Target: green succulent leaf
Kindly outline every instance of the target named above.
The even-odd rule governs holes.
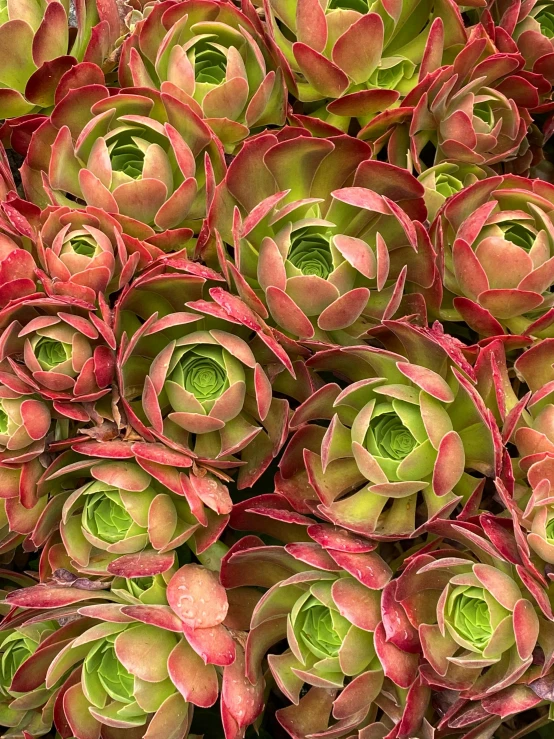
[[[46,371],[51,370],[70,359],[72,355],[72,349],[71,345],[48,337],[40,337],[34,347],[35,354],[42,369]]]
[[[202,39],[195,44],[194,49],[193,63],[195,72],[195,78],[198,83],[202,83],[210,86],[215,86],[225,81],[227,62],[226,54],[219,48],[208,40]]]
[[[460,586],[452,591],[448,599],[447,610],[450,624],[461,637],[481,651],[486,647],[493,633],[490,610],[485,598],[484,589],[477,587]]]
[[[226,370],[224,350],[219,347],[205,346],[196,346],[181,357],[171,374],[169,379],[179,385],[201,402],[206,401],[215,401],[229,386],[229,381]]]
[[[545,530],[546,538],[549,543],[554,544],[554,516],[547,521]]]
[[[9,426],[9,417],[5,411],[1,401],[0,402],[0,434],[5,436],[8,432]]]
[[[333,260],[330,246],[331,232],[327,230],[323,231],[318,227],[305,227],[294,232],[291,237],[291,244],[288,256],[288,261],[304,275],[314,275],[326,279],[333,270]]]
[[[362,14],[367,14],[369,6],[367,0],[331,0],[329,3],[328,8],[334,10],[336,9],[341,10],[353,10],[358,12]]]
[[[463,189],[464,183],[456,177],[447,173],[440,173],[436,179],[435,189],[445,198],[447,198]]]
[[[509,223],[503,230],[505,239],[524,249],[526,251],[530,251],[534,244],[536,239],[536,233],[529,228],[519,223]]]
[[[113,169],[126,175],[133,180],[140,179],[142,175],[145,155],[142,147],[138,145],[138,142],[132,131],[125,131],[118,134],[110,144],[109,149],[110,158]],[[147,146],[148,142],[143,142]]]
[[[295,631],[304,645],[318,660],[337,656],[344,638],[350,626],[349,622],[336,611],[330,609],[313,596],[310,596],[300,609],[295,622]]]
[[[539,22],[541,29],[542,33],[548,38],[554,38],[554,11],[547,6],[539,11],[535,17],[535,19]]]
[[[78,232],[65,242],[61,250],[61,254],[72,252],[81,256],[91,258],[96,255],[98,248],[96,240],[89,234],[81,232]]]
[[[416,440],[397,414],[393,411],[379,413],[379,407],[372,419],[366,437],[366,448],[374,455],[385,458],[400,461],[409,455],[417,444]]]
[[[82,525],[85,530],[97,538],[109,544],[117,542],[126,537],[134,523],[124,505],[120,495],[116,488],[107,487],[106,489],[86,495],[82,516]]]
[[[114,646],[115,634],[97,643],[91,650],[85,659],[83,677],[86,687],[87,697],[97,708],[104,708],[108,698],[123,704],[130,704],[134,702],[134,678],[117,658]]]

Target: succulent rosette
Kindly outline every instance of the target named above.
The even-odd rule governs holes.
[[[0,552],[9,552],[24,541],[34,528],[47,502],[38,495],[36,484],[44,469],[37,458],[45,451],[48,435],[63,437],[66,424],[53,420],[51,407],[15,376],[7,370],[5,361],[0,366]]]
[[[419,330],[405,322],[385,322],[380,338],[397,350],[366,346],[336,348],[319,352],[306,362],[309,367],[336,381],[328,383],[297,408],[291,420],[291,428],[295,431],[281,461],[276,487],[300,513],[310,509],[327,519],[354,532],[378,539],[409,537],[425,528],[430,520],[447,517],[459,506],[479,499],[484,482],[480,475],[495,477],[500,459],[500,433],[491,412],[486,408],[471,379],[473,372],[456,343],[444,335]],[[311,423],[320,420],[329,424]]]
[[[153,228],[130,219],[122,219],[99,208],[88,206],[81,209],[65,206],[48,206],[43,210],[11,193],[3,204],[0,265],[2,284],[0,295],[0,306],[5,308],[11,300],[42,293],[82,304],[104,307],[112,294],[122,289],[136,273],[167,252],[185,250],[191,246],[192,229],[183,228],[157,233]]]
[[[54,621],[47,621],[33,625],[24,625],[0,632],[0,719],[3,727],[7,727],[7,736],[21,735],[24,730],[33,736],[45,735],[50,729],[52,721],[51,711],[45,706],[49,693],[44,686],[39,685],[33,690],[27,691],[21,684],[20,676],[25,667],[26,662],[54,634],[59,625]]]
[[[48,661],[34,658],[18,682],[43,679],[47,689],[56,691],[52,701],[55,726],[62,732],[68,725],[75,739],[87,739],[92,728],[98,732],[120,729],[132,736],[185,738],[188,734],[194,706],[211,707],[219,697],[218,671],[222,671],[222,714],[227,736],[238,739],[262,708],[262,681],[253,686],[244,676],[244,653],[223,624],[229,608],[225,592],[215,574],[196,564],[186,564],[175,572],[147,553],[126,556],[108,590],[99,581],[75,580],[73,586],[40,585],[7,595],[9,603],[22,609],[18,618],[25,623],[28,608],[43,612],[32,621],[39,621],[69,611],[78,617],[60,631],[65,633]]]
[[[44,211],[44,222],[37,239],[38,259],[43,270],[51,281],[52,291],[59,295],[75,297],[95,306],[100,293],[106,296],[121,289],[132,277],[143,256],[139,251],[129,254],[122,236],[122,228],[115,218],[98,209],[88,208],[84,211],[77,211],[64,206]]]
[[[283,126],[286,116],[286,91],[283,74],[266,42],[261,28],[228,2],[188,0],[185,4],[176,5],[172,1],[159,3],[152,7],[146,18],[138,23],[123,45],[119,67],[119,79],[122,87],[139,87],[156,88],[174,95],[187,104],[214,130],[227,149],[231,150],[252,131],[270,125]]]
[[[0,105],[1,117],[7,119],[29,116],[55,105],[57,84],[79,84],[79,74],[77,62],[91,62],[109,69],[116,63],[110,57],[123,30],[116,2],[99,3],[81,0],[76,5],[76,30],[71,29],[69,2],[57,0],[50,2],[39,0],[33,3],[13,2],[3,4],[0,19],[0,42],[5,53],[0,64]]]
[[[234,159],[214,199],[209,218],[216,243],[220,266],[246,304],[265,319],[270,316],[275,326],[292,338],[329,343],[350,343],[381,319],[425,309],[423,296],[435,283],[435,255],[420,220],[425,218],[422,187],[410,173],[382,162],[369,161],[370,149],[344,135],[325,140],[302,136],[281,140],[269,132],[248,142]],[[247,186],[246,172],[257,171],[259,187]],[[219,239],[232,250],[232,259],[223,252]],[[288,161],[298,161],[297,167],[287,166]],[[430,292],[430,304],[437,300]]]
[[[427,664],[420,668],[422,679],[430,686],[459,691],[460,698],[478,700],[478,717],[498,729],[503,711],[502,698],[513,704],[513,713],[523,709],[527,695],[531,693],[531,707],[538,702],[536,696],[523,686],[551,670],[553,655],[549,638],[551,612],[541,575],[534,570],[508,521],[484,513],[476,523],[440,521],[433,525],[434,532],[465,546],[410,556],[398,581],[395,594],[396,606],[401,609],[418,632]],[[458,711],[464,714],[465,700],[452,705],[443,722],[448,725],[465,725],[461,719],[452,719]],[[535,665],[533,655],[535,648],[543,650],[544,662]],[[468,725],[477,717],[468,715],[465,719]]]
[[[523,526],[526,531],[528,546],[533,553],[539,557],[540,561],[550,564],[554,564],[554,510],[552,492],[554,466],[552,456],[530,462],[526,476],[531,489],[519,490],[519,510],[516,518]]]
[[[554,17],[551,0],[533,0],[519,8],[504,0],[490,4],[482,13],[481,19],[486,29],[499,51],[507,53],[519,51],[525,59],[525,69],[532,73],[546,77],[552,83],[554,79],[554,48],[552,40],[554,36]]]
[[[45,617],[56,615],[61,608],[69,603],[79,610],[71,633],[66,633],[63,641],[52,644],[48,661],[44,669],[37,650],[35,659],[28,660],[27,669],[20,670],[19,682],[33,683],[42,678],[46,691],[52,694],[48,707],[50,711],[49,729],[53,718],[56,729],[66,732],[68,728],[76,739],[85,739],[91,730],[101,733],[116,730],[132,737],[143,735],[147,729],[149,737],[169,736],[167,727],[171,726],[171,736],[181,739],[187,737],[193,708],[187,703],[170,677],[170,670],[176,677],[179,669],[171,666],[187,647],[184,639],[178,635],[178,620],[164,604],[149,607],[156,624],[144,623],[124,614],[124,606],[101,603],[86,605],[91,596],[89,592],[72,588],[37,586],[25,593],[22,602],[24,607],[45,609]]]
[[[452,64],[438,69],[422,80],[403,101],[402,107],[377,116],[360,131],[359,138],[373,142],[377,152],[386,146],[389,161],[403,167],[414,167],[419,172],[444,161],[452,161],[478,165],[492,165],[509,162],[526,153],[530,147],[525,137],[532,120],[528,110],[537,107],[543,98],[549,94],[551,86],[542,76],[532,82],[522,77],[523,58],[518,54],[490,54],[487,50],[488,38],[482,30],[478,30]]]
[[[23,394],[17,393],[7,385],[0,385],[0,452],[3,458],[9,461],[16,462],[18,457],[37,454],[44,450],[44,441],[51,425],[51,413],[47,404],[41,400],[33,398],[31,393],[18,383],[16,378],[5,378],[13,385],[19,385],[24,392]]]
[[[130,230],[136,229],[135,223],[147,225],[160,232],[189,224],[198,229],[205,214],[207,182],[221,179],[225,167],[220,144],[207,126],[190,107],[175,97],[155,90],[130,88],[112,96],[106,86],[92,83],[70,90],[34,134],[21,173],[28,199],[43,207],[49,204],[71,207],[93,206],[112,214]]]
[[[554,189],[550,184],[508,175],[481,180],[449,199],[433,223],[432,234],[438,251],[444,255],[443,279],[445,290],[441,315],[444,320],[463,320],[482,337],[505,333],[526,334],[533,336],[548,336],[552,319],[551,293],[554,265],[552,246],[554,235],[551,217]],[[498,258],[502,259],[503,268],[499,269]]]
[[[281,53],[288,72],[287,81],[292,92],[312,115],[347,131],[352,117],[364,125],[378,112],[396,107],[399,98],[404,96],[427,74],[443,64],[451,63],[466,41],[466,32],[459,10],[453,1],[437,2],[430,0],[404,0],[393,7],[381,0],[358,3],[329,3],[324,6],[312,0],[271,0],[268,4],[269,16],[268,30]]]
[[[191,543],[196,553],[203,552],[216,541],[227,522],[232,505],[227,489],[223,483],[207,471],[191,471],[192,457],[165,448],[158,444],[84,441],[73,444],[73,449],[60,454],[43,474],[38,486],[41,497],[46,496],[49,501],[33,532],[33,543],[40,547],[58,531],[72,566],[78,571],[93,574],[116,573],[120,557],[145,552],[168,554],[167,561],[173,562],[172,551],[186,542]]]
[[[106,322],[90,311],[91,306],[86,303],[49,297],[34,294],[19,301],[14,301],[5,308],[0,319],[4,328],[0,341],[0,359],[14,378],[4,377],[3,382],[18,392],[40,394],[43,399],[52,401],[54,410],[62,416],[82,422],[90,421],[90,406],[86,409],[83,404],[93,404],[110,394],[115,365],[113,332]]]
[[[518,456],[506,460],[501,482],[497,483],[503,501],[517,524],[522,526],[526,532],[528,545],[539,558],[536,563],[554,563],[554,511],[551,489],[554,467],[554,404],[552,367],[550,361],[553,339],[546,339],[523,352],[514,363],[514,371],[521,382],[520,399],[515,395],[509,382],[505,355],[493,350],[495,356],[490,364],[495,366],[490,375],[496,376],[496,388],[497,408],[504,408],[503,437],[506,443],[511,443]],[[501,342],[497,340],[490,343],[486,350]],[[523,394],[527,386],[528,392]]]
[[[11,301],[30,296],[40,292],[36,271],[38,266],[35,260],[36,253],[33,239],[34,231],[31,227],[23,229],[24,234],[14,226],[7,214],[14,203],[13,192],[10,193],[2,203],[2,211],[0,215],[0,309],[5,308]]]
[[[285,361],[293,372],[290,360],[268,329],[250,322],[248,328],[239,324],[248,309],[235,297],[216,287],[208,289],[219,302],[202,299],[204,288],[223,278],[206,268],[196,269],[197,274],[185,274],[190,265],[184,261],[169,259],[172,268],[162,274],[147,272],[123,293],[116,307],[116,332],[124,337],[119,363],[120,385],[129,422],[147,440],[157,439],[191,452],[210,466],[226,468],[240,465],[239,486],[249,486],[259,477],[279,451],[287,433],[289,401],[274,396],[268,371],[273,364],[278,382]],[[234,300],[238,305],[235,317],[233,312]],[[253,330],[258,333],[252,341],[251,336]]]
[[[550,739],[554,717],[554,35],[553,0],[0,0],[0,734],[7,739],[282,739]]]
[[[276,712],[279,722],[293,736],[342,736],[371,721],[370,711],[373,701],[380,694],[385,674],[397,687],[409,688],[416,677],[418,661],[417,649],[405,652],[388,642],[381,618],[381,594],[393,573],[376,551],[376,544],[330,525],[314,525],[306,518],[307,532],[284,547],[265,547],[258,537],[248,536],[237,543],[223,558],[221,581],[228,588],[245,590],[262,587],[266,590],[253,609],[246,649],[246,674],[253,684],[262,673],[268,649],[267,663],[278,688],[293,705]],[[318,713],[315,705],[309,711],[300,699],[305,683],[313,689],[326,689],[329,695],[328,705]],[[254,512],[263,514],[265,505],[253,503],[252,507],[242,506],[250,524]],[[271,648],[286,638],[288,647],[273,654]],[[304,733],[295,733],[300,722]],[[298,516],[293,520],[298,526],[302,517]]]
[[[465,164],[461,162],[443,162],[425,170],[418,176],[418,180],[424,187],[425,191],[424,198],[429,220],[433,221],[438,212],[444,204],[446,200],[475,183],[487,177],[494,176],[495,172],[490,167],[471,164]]]

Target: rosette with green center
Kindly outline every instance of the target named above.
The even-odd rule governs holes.
[[[117,334],[130,343],[121,356],[120,372],[122,396],[128,419],[135,430],[150,442],[159,439],[198,457],[211,467],[228,468],[240,465],[239,486],[251,484],[268,466],[283,444],[288,416],[288,401],[273,395],[273,384],[284,383],[289,391],[294,382],[283,379],[285,361],[291,371],[292,364],[267,327],[263,329],[254,313],[248,327],[239,325],[249,309],[240,300],[218,287],[209,288],[221,276],[209,269],[200,267],[195,276],[169,270],[164,274],[145,274],[122,293],[115,310]],[[203,299],[205,287],[220,301],[216,302]],[[270,364],[276,368],[271,381],[269,374]],[[171,263],[178,268],[178,260]]]
[[[21,173],[28,199],[43,207],[47,205],[62,205],[73,209],[91,206],[110,213],[129,234],[144,238],[144,225],[158,232],[189,226],[198,231],[205,215],[207,178],[220,180],[225,168],[221,146],[209,128],[191,108],[176,97],[154,90],[126,91],[111,96],[108,88],[92,83],[70,91],[35,132]],[[182,242],[187,241],[191,232],[180,231]]]
[[[418,631],[426,663],[421,667],[421,676],[435,687],[459,690],[461,698],[479,700],[487,707],[489,697],[518,683],[536,679],[549,670],[549,666],[533,664],[535,651],[546,647],[547,620],[550,606],[539,575],[521,544],[521,534],[514,532],[512,525],[504,526],[505,519],[486,513],[467,522],[435,521],[430,528],[431,532],[457,544],[454,550],[414,555],[396,583],[395,600],[398,611],[403,612]],[[519,564],[520,556],[527,562],[524,566]]]
[[[193,396],[208,414],[214,404],[230,386],[234,382],[240,381],[244,382],[244,372],[238,362],[234,361],[233,356],[219,346],[214,347],[208,344],[183,348],[175,354],[169,369],[165,387],[168,394],[169,401],[174,409],[178,410],[182,396],[181,390]]]
[[[441,314],[444,320],[462,320],[483,337],[505,333],[525,334],[541,337],[551,335],[554,275],[554,228],[551,216],[554,199],[554,187],[547,183],[507,175],[483,179],[450,198],[432,226],[431,232],[436,244],[441,241],[444,251],[444,270],[443,279],[445,290]]]
[[[227,522],[232,505],[227,489],[218,479],[206,471],[199,474],[190,470],[192,463],[191,457],[165,448],[160,444],[128,443],[116,442],[87,442],[75,445],[75,451],[67,451],[58,456],[44,473],[39,483],[40,500],[49,499],[45,510],[32,535],[35,545],[41,547],[58,531],[72,566],[78,571],[93,574],[117,573],[117,563],[121,557],[141,553],[167,555],[171,564],[173,551],[187,541],[199,555],[217,540]],[[147,602],[153,597],[158,597],[163,581],[141,584]],[[139,591],[131,594],[142,601]]]
[[[391,571],[376,551],[375,543],[328,524],[317,524],[303,515],[287,519],[282,503],[271,512],[271,494],[239,505],[231,524],[256,530],[259,522],[265,520],[276,536],[295,539],[284,547],[265,547],[261,539],[251,535],[239,541],[223,558],[221,577],[232,601],[234,590],[257,601],[252,613],[246,648],[246,674],[253,683],[268,667],[278,689],[292,704],[277,712],[278,721],[290,729],[301,719],[308,735],[321,732],[322,737],[350,734],[371,720],[372,703],[380,693],[384,678],[393,694],[411,686],[417,671],[418,643],[410,643],[406,651],[389,642],[380,614],[388,612]],[[317,716],[307,718],[300,697],[310,689],[325,689],[329,694],[329,706]],[[260,598],[259,587],[266,590]],[[286,649],[281,644],[286,638]]]
[[[135,677],[118,657],[115,645],[117,634],[112,634],[101,640],[94,642],[83,662],[81,685],[84,696],[91,704],[90,711],[94,717],[100,720],[105,719],[109,726],[112,721],[122,721],[130,727],[145,725],[152,708],[141,707],[138,701],[140,686],[140,678]],[[159,652],[158,658],[161,665],[167,660],[172,649],[177,643],[177,638],[168,632],[146,626],[125,630],[127,638],[136,638],[142,637],[145,650],[154,645]],[[176,694],[175,688],[168,676],[155,682],[155,690],[151,689],[149,680],[142,687],[143,691],[151,691],[150,700],[161,707],[164,701]],[[148,702],[148,698],[143,698],[143,706]]]
[[[360,534],[383,539],[411,536],[430,520],[447,517],[473,495],[478,496],[483,485],[482,475],[494,477],[497,463],[496,439],[499,433],[492,416],[475,388],[473,368],[467,363],[455,340],[436,330],[426,331],[401,321],[385,321],[375,335],[383,347],[357,346],[320,351],[307,361],[308,368],[324,373],[327,383],[297,408],[291,420],[291,427],[295,432],[283,456],[276,487],[295,505],[295,496],[306,500],[310,508],[316,507],[326,519]]]
[[[431,0],[402,0],[394,8],[382,0],[355,3],[333,2],[322,5],[315,0],[270,0],[268,26],[272,38],[281,52],[287,69],[287,82],[293,95],[304,103],[304,111],[317,118],[322,119],[346,132],[352,117],[364,125],[378,112],[397,107],[399,99],[403,97],[428,73],[445,64],[451,63],[467,41],[466,33],[461,15],[454,1],[438,2]]]
[[[58,626],[57,621],[47,621],[34,625],[23,625],[4,631],[0,636],[0,723],[7,728],[6,735],[15,736],[25,731],[34,736],[39,736],[50,731],[52,719],[45,707],[50,694],[43,684],[39,684],[29,691],[25,689],[21,675],[25,668],[25,663],[50,636],[54,634]]]
[[[268,132],[246,143],[230,165],[225,179],[217,190],[208,220],[211,226],[211,241],[203,246],[206,260],[216,251],[220,267],[245,303],[263,318],[270,317],[275,326],[292,338],[330,343],[351,343],[383,318],[410,313],[426,314],[424,295],[432,309],[438,300],[432,288],[436,281],[435,257],[421,220],[426,218],[422,187],[410,173],[387,164],[369,160],[370,152],[362,143],[344,135],[322,140],[291,133],[284,137]],[[258,187],[247,186],[246,172],[259,173]],[[229,247],[225,254],[218,239]]]
[[[147,725],[153,737],[160,739],[167,734],[167,727],[171,726],[172,736],[182,739],[186,738],[192,717],[192,709],[178,689],[181,668],[189,651],[201,662],[183,638],[176,633],[176,618],[166,606],[152,606],[156,625],[146,624],[134,619],[124,613],[125,606],[101,604],[80,607],[88,628],[75,638],[68,640],[53,658],[49,667],[46,680],[48,686],[61,683],[62,689],[57,698],[54,709],[56,724],[69,726],[75,739],[85,739],[92,728],[99,733],[106,727],[115,727],[125,735],[136,736],[139,730]],[[180,657],[181,665],[175,666]]]
[[[82,79],[83,69],[76,68],[78,62],[93,62],[109,70],[114,67],[114,60],[109,58],[113,53],[122,30],[118,15],[116,3],[111,1],[103,5],[87,2],[81,2],[76,17],[71,20],[70,5],[66,0],[24,2],[3,0],[0,6],[0,46],[5,52],[0,63],[0,109],[2,118],[7,119],[17,118],[51,109],[56,99],[56,89],[59,83],[72,87]]]
[[[189,0],[185,6],[176,6],[170,2],[159,3],[153,7],[146,18],[138,23],[123,45],[119,66],[119,79],[122,87],[149,87],[173,94],[202,116],[230,151],[251,132],[270,125],[283,126],[286,115],[286,90],[282,72],[278,65],[276,54],[270,50],[258,21],[254,23],[234,6],[218,0]]]
[[[73,737],[81,739],[116,729],[124,736],[134,737],[146,735],[154,739],[185,739],[190,728],[193,706],[209,708],[217,701],[219,692],[218,673],[222,672],[222,711],[226,725],[233,721],[240,730],[253,722],[263,707],[263,681],[253,686],[244,675],[244,653],[224,624],[229,607],[225,591],[214,573],[197,564],[188,564],[175,571],[172,564],[173,556],[143,552],[123,557],[117,564],[118,575],[110,583],[104,575],[101,581],[73,577],[73,587],[51,583],[25,588],[8,596],[9,603],[25,618],[27,609],[33,609],[36,621],[67,612],[67,605],[77,617],[58,630],[59,636],[54,646],[45,641],[45,647],[51,647],[47,658],[37,650],[24,674],[16,673],[18,683],[40,679],[53,694],[49,706],[58,731],[70,730]]]
[[[447,199],[478,181],[490,176],[494,175],[494,171],[486,166],[480,166],[458,162],[444,162],[427,169],[419,175],[418,179],[425,189],[424,199],[428,212],[429,221],[433,220]]]

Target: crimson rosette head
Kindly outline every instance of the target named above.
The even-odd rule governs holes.
[[[73,207],[52,205],[42,209],[11,194],[3,205],[3,221],[0,226],[0,279],[2,283],[0,294],[0,307],[5,307],[12,300],[43,292],[80,305],[104,306],[112,294],[119,291],[140,271],[167,252],[178,252],[191,246],[192,230],[187,228],[172,229],[159,233],[149,226],[130,219],[123,219],[91,205],[78,210]]]
[[[15,202],[24,207],[26,217],[29,215],[29,205],[33,216],[37,214],[33,206],[19,199],[10,192],[6,199],[2,201],[2,211],[0,215],[0,309],[4,309],[11,301],[27,297],[42,291],[37,277],[37,268],[35,243],[36,237],[36,231],[26,222],[24,228],[18,229],[8,217]],[[20,211],[16,209],[16,214],[19,215]]]
[[[173,96],[153,90],[131,88],[113,95],[101,84],[91,84],[69,91],[54,109],[51,115],[34,133],[21,173],[27,197],[42,207],[49,204],[76,207],[93,206],[112,214],[130,230],[137,222],[161,231],[187,225],[198,230],[206,212],[206,184],[223,177],[224,165],[221,147],[210,130],[191,108]]]
[[[160,439],[179,448],[191,451],[209,465],[224,468],[240,465],[239,486],[249,486],[265,469],[284,443],[288,418],[288,401],[274,396],[269,371],[278,379],[285,372],[281,358],[293,369],[287,355],[268,330],[250,321],[249,327],[240,324],[249,310],[235,297],[216,287],[208,289],[220,302],[203,300],[203,290],[222,277],[206,268],[196,267],[196,275],[183,272],[191,266],[183,261],[170,259],[167,265],[174,265],[163,274],[146,272],[123,293],[116,307],[116,331],[122,338],[119,363],[121,393],[129,422],[146,440]]]
[[[445,290],[441,314],[443,320],[462,320],[481,336],[492,336],[505,333],[524,334],[541,337],[550,335],[552,320],[552,286],[554,282],[554,224],[551,217],[554,200],[554,187],[548,183],[508,175],[481,180],[449,199],[438,215],[432,227],[432,234],[437,250],[444,255],[443,279]]]
[[[283,74],[265,40],[261,24],[253,13],[254,22],[231,4],[217,0],[189,0],[184,4],[163,2],[153,6],[145,19],[139,22],[123,45],[119,66],[119,80],[122,87],[138,87],[160,89],[175,96],[206,120],[230,152],[252,131],[271,125],[283,126],[286,115],[286,91]]]
[[[44,508],[46,500],[37,495],[36,482],[44,470],[38,459],[45,449],[48,435],[53,425],[50,407],[36,396],[26,387],[22,385],[23,394],[16,392],[12,389],[15,384],[19,384],[16,377],[8,376],[9,385],[0,384],[0,552],[4,553],[14,549],[32,532]]]
[[[217,540],[226,525],[232,505],[227,488],[219,479],[205,470],[192,469],[192,457],[164,448],[161,444],[129,443],[117,441],[109,442],[84,441],[73,445],[74,451],[67,451],[56,457],[39,482],[39,495],[49,497],[48,503],[35,528],[32,536],[35,546],[41,547],[59,534],[71,566],[78,571],[93,574],[117,573],[119,558],[143,552],[160,553],[171,564],[174,558],[173,551],[186,542],[200,555]],[[48,546],[44,556],[50,557]]]
[[[306,364],[331,380],[297,408],[291,420],[291,428],[295,430],[281,461],[275,487],[300,511],[311,510],[336,523],[360,534],[379,539],[410,537],[433,519],[448,517],[458,506],[480,498],[484,482],[482,475],[494,477],[500,460],[500,433],[491,412],[486,408],[472,381],[473,369],[466,361],[458,342],[437,329],[427,330],[399,321],[384,323],[376,336],[382,339],[385,348],[366,345],[331,349],[317,353]]]
[[[403,0],[393,6],[384,0],[368,2],[333,2],[321,4],[314,0],[271,0],[265,6],[268,12],[268,31],[281,54],[287,74],[287,83],[293,95],[304,104],[303,109],[316,119],[320,119],[347,132],[352,118],[364,125],[377,113],[394,107],[420,80],[443,64],[451,63],[466,43],[467,35],[459,9],[454,1],[434,2],[427,0]]]
[[[359,134],[360,138],[373,142],[377,152],[386,147],[389,161],[403,167],[414,166],[418,173],[435,164],[450,161],[481,165],[499,165],[527,154],[527,168],[532,162],[526,135],[532,119],[528,110],[534,108],[550,93],[551,85],[543,76],[531,75],[531,81],[525,79],[522,71],[524,60],[519,53],[503,54],[490,52],[490,39],[481,27],[476,27],[469,42],[451,65],[442,67],[425,77],[406,97],[401,107],[375,117]]]
[[[38,262],[51,282],[49,287],[55,294],[77,298],[93,305],[97,303],[99,293],[106,296],[121,289],[131,278],[137,267],[145,265],[144,251],[130,254],[123,237],[121,224],[108,213],[92,207],[77,211],[64,206],[44,210],[42,217],[42,225],[37,240]]]
[[[425,314],[424,294],[428,291],[431,309],[437,299],[430,289],[435,283],[434,253],[421,222],[426,216],[422,187],[410,173],[385,163],[370,160],[371,151],[363,143],[342,135],[328,140],[296,135],[292,130],[290,139],[266,132],[247,143],[230,165],[226,177],[217,190],[208,219],[215,243],[205,245],[205,254],[215,247],[221,268],[248,306],[293,338],[330,343],[350,343],[382,318],[416,312]],[[256,188],[247,183],[254,172]]]
[[[426,663],[420,669],[422,680],[434,689],[457,690],[461,700],[453,704],[444,719],[444,724],[454,726],[469,725],[478,718],[497,729],[500,724],[504,708],[511,704],[514,714],[523,709],[530,696],[529,708],[538,702],[535,695],[524,685],[550,672],[554,657],[551,645],[551,610],[543,576],[532,566],[519,531],[514,530],[509,519],[495,517],[488,513],[470,522],[436,522],[432,531],[456,545],[449,550],[447,541],[434,552],[416,554],[408,559],[396,586],[395,603],[419,634]],[[467,699],[478,701],[478,714],[464,716]],[[537,661],[533,655],[542,651],[543,659]]]
[[[499,368],[494,374],[503,378],[497,393],[500,400],[499,405],[509,411],[505,416],[503,434],[504,440],[512,445],[518,456],[506,461],[506,469],[499,484],[503,500],[515,519],[526,530],[528,545],[538,557],[537,568],[554,562],[554,510],[551,490],[554,482],[554,374],[552,370],[552,362],[554,339],[549,338],[537,343],[519,356],[514,363],[514,372],[522,386],[520,399],[512,392],[506,370],[507,365],[501,361],[496,363]]]
[[[498,50],[505,53],[519,52],[525,58],[525,71],[545,77],[550,83],[554,82],[554,16],[550,0],[533,0],[519,8],[506,0],[499,0],[481,11],[481,20]]]
[[[14,377],[15,391],[20,386],[53,402],[54,409],[63,416],[80,421],[90,421],[90,413],[83,404],[95,404],[110,393],[115,369],[115,341],[113,332],[107,322],[91,311],[92,306],[81,301],[34,294],[20,301],[14,301],[3,310],[0,319],[3,330],[0,339],[0,360]]]
[[[418,640],[400,648],[390,641],[382,621],[381,606],[392,572],[376,551],[376,543],[326,524],[314,524],[309,518],[288,514],[283,506],[275,508],[276,520],[294,522],[290,532],[297,539],[284,547],[266,546],[257,536],[247,536],[236,544],[222,560],[221,579],[231,597],[236,587],[245,603],[250,596],[257,601],[252,611],[250,629],[246,646],[246,674],[254,684],[267,664],[278,688],[292,705],[277,711],[277,719],[293,738],[346,736],[374,720],[373,702],[380,693],[386,677],[386,690],[393,692],[409,688],[417,677]],[[252,510],[245,505],[236,522],[240,524],[248,521],[256,529],[256,518],[270,501],[252,501]],[[287,639],[284,652],[279,643]],[[293,530],[299,527],[304,530],[299,534]],[[260,598],[259,587],[266,590]]]

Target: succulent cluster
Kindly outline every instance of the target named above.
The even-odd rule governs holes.
[[[0,737],[12,739],[547,739],[554,734],[554,146],[554,1],[542,0],[0,0]]]

